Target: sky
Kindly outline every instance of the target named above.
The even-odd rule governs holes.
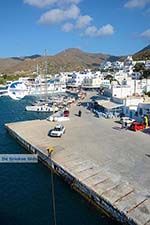
[[[1,30],[0,35],[0,57],[23,56],[37,54],[43,55],[46,48],[49,55],[53,55],[67,48],[79,48],[85,52],[105,53],[113,55],[128,55],[140,50],[150,43],[150,0],[0,0],[0,26]]]

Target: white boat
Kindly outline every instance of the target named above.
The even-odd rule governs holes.
[[[42,104],[40,105],[36,105],[26,106],[25,110],[27,111],[34,112],[53,112],[53,113],[58,111],[60,109],[56,106],[50,106],[47,104]]]
[[[59,109],[56,104],[56,102],[54,106],[54,101],[51,105],[48,98],[48,94],[51,93],[63,91],[63,92],[66,91],[66,86],[62,86],[60,82],[59,83],[55,82],[55,80],[52,81],[47,79],[47,59],[45,62],[45,70],[44,79],[42,80],[41,76],[38,75],[38,68],[38,64],[37,67],[37,78],[35,83],[32,88],[30,86],[30,90],[29,95],[33,95],[38,94],[42,96],[43,95],[45,102],[41,103],[37,103],[31,106],[26,106],[26,111],[39,112],[52,112],[54,113],[58,111]],[[45,51],[45,55],[46,57],[46,53]]]
[[[59,111],[48,117],[47,120],[52,122],[56,122],[69,121],[70,120],[69,115],[69,110],[67,109],[63,111]]]
[[[3,96],[8,96],[8,90],[4,89],[3,89],[1,90],[0,91],[0,97]]]

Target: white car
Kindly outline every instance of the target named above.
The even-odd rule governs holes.
[[[120,120],[120,121],[122,124],[127,123],[129,125],[131,125],[135,120],[128,117],[122,117]]]
[[[53,129],[49,131],[49,136],[54,137],[61,137],[63,133],[64,135],[65,131],[65,127],[63,125],[59,124],[57,125],[53,128]]]

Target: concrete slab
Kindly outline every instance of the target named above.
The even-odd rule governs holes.
[[[97,167],[93,168],[93,167],[87,171],[83,171],[80,173],[78,173],[79,180],[80,180],[85,183],[87,183],[87,180],[96,175],[101,171],[101,169]]]
[[[128,213],[130,217],[132,217],[134,220],[135,221],[139,224],[141,225],[150,223],[150,200],[148,199],[146,200],[141,204],[137,207],[132,210]]]
[[[94,174],[89,177],[90,176],[84,178],[86,179],[83,180],[86,185],[88,186],[92,186],[92,187],[99,184],[99,183],[103,182],[108,179],[110,178],[110,174],[109,174],[104,171],[95,171],[96,174]]]
[[[121,211],[123,211],[127,213],[131,211],[135,208],[146,200],[146,197],[141,195],[134,192],[132,192],[128,195],[124,197],[126,198],[122,198],[121,201],[117,201],[115,204],[116,207]]]
[[[132,192],[134,191],[133,187],[132,187],[127,183],[120,183],[120,184],[116,186],[110,190],[106,191],[102,194],[102,196],[112,202],[113,202],[113,206],[117,201],[120,201]]]
[[[93,188],[93,190],[97,192],[98,194],[102,196],[102,194],[106,191],[110,190],[114,188],[118,185],[118,182],[114,182],[110,177],[109,179],[107,179],[94,185]]]

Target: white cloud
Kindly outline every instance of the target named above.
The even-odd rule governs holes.
[[[102,26],[98,31],[98,36],[105,36],[114,34],[114,27],[110,24],[109,24]]]
[[[81,0],[57,0],[58,4],[60,1],[60,4],[77,4],[81,2]]]
[[[145,30],[142,34],[141,32],[140,37],[144,38],[145,39],[150,41],[150,29]]]
[[[85,16],[81,16],[77,19],[76,26],[77,29],[81,29],[86,27],[90,25],[91,21],[93,20],[92,17],[91,17],[88,15],[83,15]]]
[[[93,20],[92,16],[86,15],[82,15],[80,11],[80,9],[77,5],[83,0],[23,0],[24,2],[25,3],[30,5],[33,6],[41,8],[48,7],[49,10],[42,14],[39,20],[37,21],[41,24],[45,24],[50,25],[61,24],[62,28],[61,26],[62,31],[67,32],[69,32],[73,30],[82,30],[84,34],[84,35],[92,37],[98,37],[111,35],[114,33],[114,29],[112,25],[108,24],[99,28],[93,25],[94,26],[91,25]],[[136,0],[129,0],[132,1],[138,1]]]
[[[150,0],[128,0],[126,4],[124,6],[127,8],[139,8],[144,7],[149,4],[150,4]]]
[[[56,3],[56,0],[24,0],[24,3],[26,3],[32,6],[35,6],[40,8],[41,6],[41,8],[46,6],[49,5]]]
[[[71,23],[65,23],[62,27],[62,31],[67,32],[69,32],[73,30],[74,29],[74,25]]]
[[[70,8],[66,9],[67,10],[58,8],[50,10],[42,15],[39,20],[39,23],[44,24],[55,24],[60,23],[67,20],[73,19],[77,19],[80,13],[80,9],[75,5],[71,5]]]
[[[29,4],[29,5],[41,8],[48,6],[59,5],[75,4],[77,4],[81,1],[79,0],[24,0],[24,3]]]
[[[80,11],[79,7],[75,6],[77,5],[72,5],[68,10],[64,11],[65,13],[66,18],[71,19],[77,19],[80,13]]]
[[[105,25],[98,29],[96,26],[90,26],[85,30],[85,34],[86,36],[95,37],[109,36],[114,34],[114,27],[110,24],[106,24],[108,25]]]
[[[69,22],[65,23],[62,27],[62,31],[67,32],[72,31],[74,29],[84,29],[88,26],[89,26],[91,22],[93,19],[89,16],[88,15],[82,16],[80,15],[77,19],[75,24],[73,24]]]
[[[88,36],[92,36],[90,37],[94,36],[97,36],[97,32],[98,30],[95,26],[92,26],[88,27],[85,31],[85,35]]]

